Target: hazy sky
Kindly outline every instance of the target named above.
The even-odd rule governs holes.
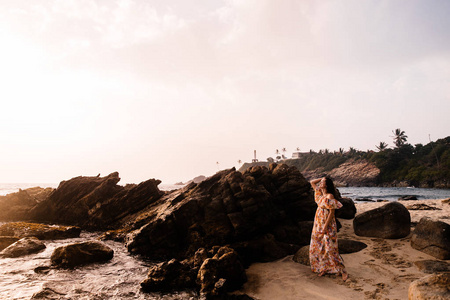
[[[409,143],[428,143],[428,134],[434,140],[450,135],[450,1],[410,0],[383,1],[229,0],[225,1],[193,0],[0,0],[0,7],[0,182],[57,182],[81,175],[92,176],[119,171],[123,183],[137,183],[154,177],[169,183],[188,180],[198,175],[212,175],[219,169],[239,167],[237,160],[251,161],[255,149],[260,160],[275,156],[275,149],[287,148],[287,157],[298,147],[303,151],[354,147],[361,150],[374,149],[382,140],[392,146],[392,130],[399,128],[407,132]]]

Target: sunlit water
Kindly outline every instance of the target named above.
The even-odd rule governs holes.
[[[114,256],[112,260],[106,263],[89,265],[71,270],[61,269],[52,269],[47,273],[35,273],[34,268],[41,266],[49,266],[51,254],[56,247],[66,244],[96,239],[100,234],[82,232],[80,238],[61,240],[44,241],[47,248],[39,253],[16,258],[0,258],[0,299],[30,299],[34,293],[39,292],[43,287],[47,287],[62,295],[58,299],[190,299],[196,299],[194,292],[184,292],[168,294],[150,293],[143,293],[140,289],[140,282],[145,279],[151,263],[137,257],[128,254],[123,244],[112,241],[103,242],[114,250]]]
[[[416,196],[417,199],[445,199],[450,198],[450,189],[413,188],[393,187],[394,188],[380,187],[340,187],[339,190],[342,196],[350,198],[354,200],[357,199],[385,200],[394,201],[403,196]]]

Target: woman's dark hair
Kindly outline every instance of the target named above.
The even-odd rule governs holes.
[[[332,180],[330,177],[326,176],[325,179],[327,193],[334,194],[332,195],[336,198],[334,199],[339,199],[340,197],[339,193],[338,193]]]

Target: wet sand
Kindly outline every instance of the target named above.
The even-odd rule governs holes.
[[[359,252],[342,255],[350,277],[345,283],[340,276],[328,275],[320,277],[311,272],[310,268],[293,261],[292,255],[271,263],[257,263],[250,266],[247,270],[248,281],[239,292],[245,293],[257,300],[266,300],[281,299],[285,300],[298,299],[408,299],[408,289],[411,282],[427,275],[419,270],[414,264],[415,261],[426,260],[437,260],[433,257],[410,247],[411,234],[405,238],[393,240],[355,236],[353,229],[353,220],[340,219],[342,226],[337,238],[350,239],[366,243],[368,247]],[[427,216],[450,224],[450,202],[443,200],[416,200],[412,201],[399,201],[407,207],[416,204],[424,204],[441,210],[410,210],[412,222],[419,222],[421,217]],[[356,203],[358,214],[386,204],[381,202],[375,203]]]

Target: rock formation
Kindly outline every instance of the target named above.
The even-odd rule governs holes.
[[[450,225],[441,221],[435,221],[427,217],[423,217],[417,225],[412,235],[411,240],[411,247],[435,257],[439,259],[446,260],[450,259]]]
[[[22,237],[35,237],[41,240],[61,239],[65,239],[70,238],[79,237],[81,230],[79,227],[71,226],[60,226],[54,225],[52,226],[43,224],[20,222],[14,222],[12,223],[7,223],[0,226],[0,236]]]
[[[409,211],[399,202],[391,202],[381,207],[368,211],[356,216],[353,221],[353,225],[355,234],[360,236],[375,237],[389,239],[394,239],[406,237],[410,233],[411,219]]]
[[[37,204],[29,213],[29,219],[40,222],[44,222],[75,225],[88,229],[104,229],[117,228],[121,225],[121,221],[130,215],[139,211],[160,198],[164,193],[158,189],[158,185],[161,181],[153,179],[143,182],[138,185],[129,185],[123,186],[117,185],[120,179],[117,172],[104,177],[77,177],[70,180],[61,182],[58,188],[51,193],[47,199]]]
[[[157,259],[184,257],[193,254],[200,248],[209,248],[216,245],[230,245],[237,248],[251,248],[253,244],[261,245],[261,241],[271,239],[273,246],[284,250],[279,255],[286,255],[298,249],[301,245],[290,247],[292,243],[299,242],[299,221],[313,220],[316,207],[310,185],[303,177],[296,168],[280,165],[272,164],[269,169],[264,167],[253,167],[242,174],[234,169],[222,171],[198,184],[190,184],[184,188],[162,198],[140,214],[127,227],[130,231],[127,240],[127,246],[130,252],[142,254]],[[273,232],[276,227],[285,229]],[[272,255],[279,258],[275,253],[265,253]]]
[[[46,188],[34,187],[9,194],[4,196],[0,196],[0,220],[8,222],[9,221],[15,221],[27,219],[29,216],[29,210],[47,198],[48,196],[53,190],[52,188]]]

